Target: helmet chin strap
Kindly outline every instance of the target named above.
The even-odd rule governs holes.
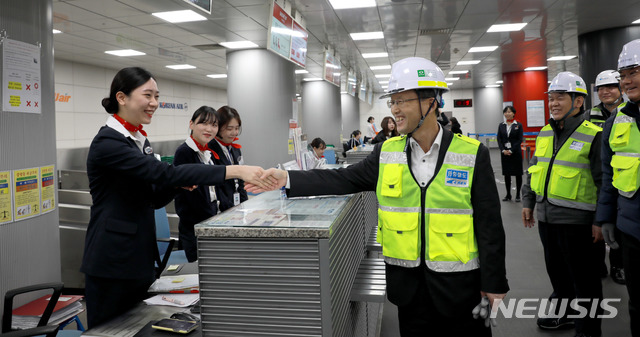
[[[571,105],[571,109],[566,113],[564,115],[561,119],[557,120],[556,121],[556,122],[560,122],[565,120],[574,110],[575,109],[574,106],[576,95],[573,93],[571,94],[572,98]]]
[[[434,103],[437,102],[437,93],[433,101],[432,101],[426,114],[424,115],[422,115],[421,104],[419,104],[419,106],[421,118],[418,124],[407,136],[408,137],[410,137],[417,129],[421,127],[425,119],[426,118],[433,107]]]

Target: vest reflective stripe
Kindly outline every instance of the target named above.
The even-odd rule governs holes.
[[[425,210],[426,213],[441,214],[465,214],[472,215],[474,210],[470,209],[440,209],[430,208]],[[420,212],[420,208],[408,207],[398,207],[380,206],[379,209],[383,211],[390,212],[409,213],[413,213]]]
[[[618,191],[619,195],[629,198],[634,197],[640,186],[640,155],[638,147],[640,143],[640,132],[637,125],[636,119],[623,113],[624,112],[618,111],[613,123],[609,140],[609,146],[614,153],[610,163],[613,171],[612,184]],[[619,107],[620,111],[627,103],[623,103]]]
[[[570,136],[554,156],[554,134],[550,125],[546,125],[540,132],[536,141],[536,150],[534,154],[537,160],[537,164],[527,169],[531,175],[531,188],[537,194],[536,201],[540,202],[544,200],[545,196],[550,203],[559,206],[591,211],[595,211],[597,198],[596,193],[597,189],[591,175],[589,155],[593,140],[601,128],[585,120]]]
[[[427,267],[432,270],[438,272],[454,272],[469,271],[480,268],[479,258],[470,259],[467,263],[463,263],[459,261],[426,261]]]
[[[406,137],[395,137],[386,141],[381,148],[378,184],[376,190],[379,204],[378,239],[382,245],[385,262],[394,265],[405,267],[418,267],[423,257],[429,268],[440,272],[463,271],[477,269],[479,265],[477,245],[473,228],[473,213],[470,194],[477,151],[480,142],[458,135],[453,138],[439,172],[434,172],[434,177],[426,191],[425,205],[420,204],[422,191],[414,179],[408,166],[407,156],[404,150],[408,140]],[[421,246],[425,245],[425,256],[420,257]],[[421,227],[423,217],[425,228]],[[424,243],[421,234],[424,229]]]

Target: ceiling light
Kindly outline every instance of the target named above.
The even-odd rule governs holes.
[[[384,70],[391,69],[391,65],[384,65],[382,66],[373,66],[369,68],[372,70]]]
[[[375,58],[388,57],[388,53],[384,52],[380,53],[363,53],[362,56],[364,58]]]
[[[387,84],[390,82],[387,80],[385,81],[380,81],[377,83],[382,84]]]
[[[498,46],[487,46],[483,47],[472,47],[469,51],[470,53],[479,52],[492,52],[498,48]]]
[[[308,73],[308,71],[303,69],[301,70],[295,70],[295,74],[304,74]]]
[[[174,23],[187,22],[198,21],[202,21],[207,20],[207,18],[191,10],[179,10],[181,11],[176,11],[162,12],[152,13],[152,15],[169,22]]]
[[[460,61],[456,64],[459,65],[473,65],[478,64],[482,61],[478,60],[470,60],[466,61]]]
[[[499,24],[493,25],[486,31],[489,32],[503,32],[514,31],[518,31],[525,27],[528,23],[517,23],[513,24]]]
[[[227,74],[211,74],[209,75],[205,75],[208,77],[216,79],[219,78],[227,78]]]
[[[632,24],[640,24],[640,19],[633,21]]]
[[[58,34],[62,33],[62,31],[55,29],[52,30],[53,34]]]
[[[376,0],[329,0],[330,3],[335,10],[341,9],[360,8],[372,7],[376,7]]]
[[[129,56],[135,56],[146,55],[145,53],[130,49],[126,49],[124,50],[119,50],[105,51],[105,53],[112,55],[124,57]]]
[[[572,59],[578,57],[574,55],[568,55],[566,56],[555,56],[547,59],[547,61],[564,61]]]
[[[388,85],[384,85],[386,86],[381,86],[382,89],[388,89]]]
[[[258,45],[250,41],[233,41],[231,42],[220,42],[219,44],[226,48],[231,49],[253,48],[258,47]]]
[[[370,32],[356,33],[352,33],[350,34],[351,38],[355,41],[360,40],[364,40],[383,39],[384,37],[382,30],[377,32]]]
[[[497,84],[492,84],[494,85],[487,85],[484,87],[489,88],[496,88],[501,86]]]
[[[339,72],[337,72],[332,74],[335,76],[339,76],[342,74]]]
[[[461,79],[458,77],[449,77],[445,78],[445,81],[455,81]]]
[[[450,86],[454,84],[455,83],[447,83],[448,86]]]
[[[312,78],[305,78],[302,80],[307,81],[321,81],[322,79],[323,78],[314,77]]]
[[[469,70],[463,70],[459,71],[451,71],[448,73],[449,75],[460,74],[465,74],[469,72]]]
[[[347,94],[347,92],[345,91],[341,91],[340,94]]]
[[[179,65],[167,65],[166,67],[171,69],[178,70],[190,69],[194,69],[197,67],[187,64],[181,64]]]
[[[530,71],[543,70],[547,69],[547,66],[539,66],[535,67],[530,67],[523,69],[526,71]]]
[[[389,74],[379,74],[374,76],[377,78],[389,78],[392,76]]]
[[[497,84],[503,84],[503,81],[501,80],[496,81]]]

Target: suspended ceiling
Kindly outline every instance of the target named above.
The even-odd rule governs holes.
[[[632,0],[599,1],[557,0],[376,0],[377,7],[334,10],[327,0],[292,0],[289,5],[304,17],[308,31],[307,74],[297,75],[298,80],[307,77],[322,77],[325,49],[334,50],[344,69],[355,69],[359,80],[370,84],[376,93],[384,90],[379,81],[388,80],[374,75],[389,74],[389,70],[370,70],[371,66],[389,65],[405,57],[418,56],[434,60],[447,74],[451,70],[470,70],[459,80],[450,82],[452,89],[474,88],[497,83],[504,72],[519,71],[532,66],[548,66],[549,78],[561,71],[579,72],[578,58],[566,61],[546,61],[549,57],[563,55],[578,55],[578,35],[592,31],[627,25],[640,18],[640,3]],[[226,79],[212,79],[205,75],[226,73],[226,49],[215,45],[221,42],[249,40],[266,49],[271,0],[213,0],[212,14],[203,13],[182,0],[53,0],[54,28],[63,32],[54,36],[55,58],[115,69],[130,66],[143,66],[158,76],[226,90]],[[154,17],[151,12],[191,9],[207,17],[206,21],[173,24]],[[515,32],[486,33],[491,24],[528,23],[523,30]],[[349,33],[382,31],[385,39],[353,41]],[[105,54],[105,50],[132,49],[147,53],[143,56],[119,57]],[[493,52],[469,53],[471,46],[500,46]],[[169,70],[165,65],[186,63],[197,67],[189,70]],[[387,52],[387,58],[363,59],[362,53]],[[460,60],[481,60],[479,64],[471,66],[456,65]]]

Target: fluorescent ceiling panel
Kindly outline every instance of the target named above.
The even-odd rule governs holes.
[[[391,69],[391,65],[384,65],[382,66],[373,66],[369,68],[372,70],[386,70]]]
[[[565,56],[556,56],[546,59],[549,61],[564,61],[572,59],[578,57],[575,55],[569,55]]]
[[[465,74],[469,72],[469,70],[461,70],[459,71],[449,71],[448,75],[461,74]]]
[[[379,32],[372,32],[352,33],[350,34],[351,38],[355,41],[360,40],[362,40],[385,39],[382,31],[377,31]]]
[[[187,64],[180,64],[178,65],[167,65],[166,67],[171,69],[178,70],[190,69],[194,69],[197,67]]]
[[[539,66],[537,67],[530,67],[523,69],[526,71],[531,71],[544,70],[548,68],[545,66]]]
[[[388,53],[384,52],[380,52],[382,53],[364,53],[362,54],[363,58],[377,58],[388,57]]]
[[[360,8],[372,7],[376,7],[376,0],[329,0],[330,3],[335,10],[341,9]]]
[[[486,46],[482,47],[472,47],[469,51],[470,53],[481,52],[492,52],[498,48],[498,46]]]
[[[146,55],[145,53],[130,49],[126,49],[124,50],[117,50],[105,51],[105,53],[112,55],[124,57],[131,56],[135,56]]]
[[[459,65],[473,65],[478,64],[482,61],[478,60],[469,60],[465,61],[460,61],[456,64]]]
[[[158,12],[151,14],[163,20],[173,23],[189,22],[198,21],[203,21],[207,20],[207,18],[191,10],[179,10],[181,11]]]
[[[524,28],[527,24],[528,23],[516,23],[512,24],[501,24],[493,25],[486,31],[489,32],[501,32],[518,31]]]
[[[231,49],[255,48],[259,46],[258,45],[250,41],[232,41],[230,42],[220,42],[219,44],[226,48]]]
[[[303,69],[304,70],[295,70],[295,74],[304,74],[308,73],[308,71]]]
[[[208,77],[216,79],[221,78],[227,78],[227,74],[211,74],[209,75],[205,75]]]

